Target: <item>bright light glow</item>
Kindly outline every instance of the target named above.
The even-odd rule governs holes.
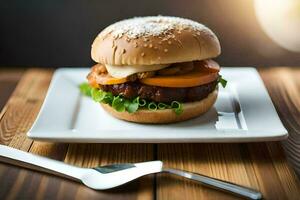
[[[263,29],[269,37],[279,45],[291,51],[295,51],[300,52],[300,0],[255,0],[255,7],[257,18]]]

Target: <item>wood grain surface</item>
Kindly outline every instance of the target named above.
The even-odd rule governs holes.
[[[25,72],[15,71],[0,71],[0,103],[5,103],[18,79],[22,76],[16,88],[0,113],[0,143],[26,151],[66,162],[78,166],[90,167],[120,162],[134,162],[158,159],[162,160],[167,166],[196,172],[255,188],[261,191],[266,199],[300,199],[300,184],[292,167],[299,173],[300,169],[300,93],[300,68],[285,68],[281,67],[259,70],[282,121],[290,134],[289,139],[283,142],[229,144],[81,144],[49,143],[33,141],[26,137],[26,133],[35,119],[46,93],[54,70],[36,69],[30,69]],[[106,191],[97,191],[84,187],[79,183],[45,174],[0,163],[0,199],[147,199],[240,199],[240,198],[202,186],[194,182],[189,181],[170,175],[162,174],[155,176],[146,176],[123,187]]]
[[[300,68],[278,67],[267,70],[260,70],[260,73],[263,79],[271,97],[274,104],[284,125],[289,133],[289,138],[285,141],[282,142],[283,146],[289,161],[293,165],[299,178],[300,176]]]

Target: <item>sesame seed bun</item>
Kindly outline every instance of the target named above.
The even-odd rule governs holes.
[[[92,45],[91,54],[93,60],[99,63],[113,65],[144,65],[165,64],[198,60],[202,60],[215,57],[220,54],[220,44],[215,34],[210,29],[199,23],[186,19],[175,17],[169,17],[158,16],[154,17],[141,17],[124,20],[116,23],[106,28],[97,36]]]
[[[187,103],[183,103],[183,111],[180,115],[176,115],[174,111],[171,109],[160,110],[152,111],[144,109],[141,109],[136,112],[131,114],[127,112],[118,112],[111,107],[107,104],[101,104],[104,110],[113,116],[119,119],[137,123],[158,124],[170,123],[182,121],[197,117],[203,114],[209,110],[213,105],[217,99],[218,89],[213,90],[206,98],[199,101]]]

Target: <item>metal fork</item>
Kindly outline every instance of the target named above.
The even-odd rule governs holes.
[[[82,168],[74,166],[55,160],[39,156],[12,148],[0,144],[0,161],[24,167],[57,175],[73,179],[81,182],[88,187],[98,190],[103,190],[113,188],[122,185],[145,175],[163,172],[169,173],[190,179],[211,187],[245,197],[251,199],[262,199],[262,194],[255,190],[242,186],[206,176],[203,175],[175,169],[165,168],[164,169],[162,161],[152,161],[132,164],[130,163],[109,165],[92,168]]]

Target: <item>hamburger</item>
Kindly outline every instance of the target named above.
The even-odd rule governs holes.
[[[212,58],[217,57],[221,52],[219,42],[215,34],[205,26],[192,20],[176,17],[155,16],[151,17],[137,17],[112,24],[99,33],[92,44],[91,57],[97,64],[93,66],[87,77],[88,83],[80,86],[81,90],[86,94],[91,96],[95,101],[100,103],[104,110],[116,118],[137,123],[169,123],[187,120],[201,115],[209,110],[215,102],[218,94],[218,83],[226,86],[226,81],[219,75],[220,67]]]

